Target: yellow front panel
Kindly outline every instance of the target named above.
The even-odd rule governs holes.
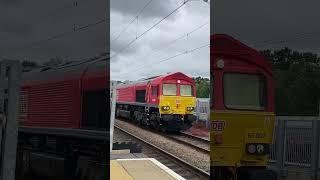
[[[193,111],[188,111],[185,109],[189,106],[190,107],[195,107],[196,103],[196,98],[194,97],[175,96],[160,96],[159,109],[160,113],[163,114],[192,114],[195,112]],[[162,106],[170,106],[170,109],[168,110],[164,110],[163,111]]]
[[[216,166],[232,166],[236,167],[245,166],[265,166],[267,162],[267,155],[251,155],[247,154],[246,149],[246,143],[272,143],[274,123],[275,116],[273,113],[261,112],[228,111],[211,111],[211,117],[212,127],[214,123],[216,127],[212,129],[210,134],[211,140],[211,165]],[[216,144],[214,138],[217,134],[222,134],[223,139],[222,144]],[[224,124],[224,126],[220,126],[220,124]]]

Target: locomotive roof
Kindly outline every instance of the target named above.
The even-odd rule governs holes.
[[[192,78],[189,77],[183,73],[179,72],[174,72],[176,73],[171,73],[163,75],[156,76],[149,78],[143,79],[136,81],[135,81],[128,83],[119,85],[118,87],[125,87],[133,85],[144,84],[148,84],[146,83],[151,82],[153,84],[158,84],[165,80],[170,79],[177,79],[184,80],[190,82],[194,82]]]
[[[23,81],[40,81],[49,80],[62,79],[70,77],[79,77],[84,73],[89,72],[98,72],[107,71],[107,61],[109,61],[105,58],[98,58],[94,60],[81,61],[68,63],[67,63],[61,66],[45,69],[47,68],[43,68],[35,69],[35,70],[23,73],[22,77]]]
[[[214,55],[223,55],[236,56],[247,61],[247,62],[252,63],[264,69],[269,73],[271,73],[271,65],[265,57],[260,53],[256,50],[246,45],[230,36],[226,34],[215,34],[211,36],[211,44],[213,44],[211,51]],[[211,64],[212,67],[215,64]]]

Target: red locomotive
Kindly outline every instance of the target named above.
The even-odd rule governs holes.
[[[131,119],[138,124],[146,125],[159,130],[171,130],[175,131],[184,130],[190,128],[192,122],[195,118],[194,114],[196,101],[196,89],[193,79],[180,72],[148,78],[135,82],[118,86],[117,89],[117,95],[116,116],[126,117]]]
[[[66,65],[59,68],[50,69],[43,71],[29,72],[24,74],[24,81],[22,87],[21,110],[21,126],[38,127],[67,128],[106,129],[107,120],[106,111],[107,107],[106,106],[105,96],[107,88],[107,80],[106,61],[101,61],[96,63],[72,64]]]
[[[69,63],[57,68],[35,70],[23,74],[23,80],[21,90],[20,124],[19,129],[18,148],[23,160],[29,162],[16,163],[23,165],[22,169],[29,171],[32,169],[42,170],[39,173],[47,174],[52,173],[56,178],[63,177],[67,174],[71,177],[77,176],[80,180],[81,167],[87,167],[79,163],[88,162],[83,159],[91,159],[106,165],[107,153],[109,142],[109,124],[110,110],[108,109],[109,93],[109,72],[106,59],[101,58],[89,61]],[[52,162],[58,162],[55,170],[60,169],[60,177],[58,172],[52,172]],[[101,173],[105,175],[105,171],[101,168]],[[39,163],[44,157],[46,160]]]

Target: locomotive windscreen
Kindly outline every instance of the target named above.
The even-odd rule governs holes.
[[[136,90],[136,102],[141,102],[142,103],[146,102],[145,99],[146,90]]]

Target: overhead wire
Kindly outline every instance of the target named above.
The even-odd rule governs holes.
[[[315,35],[318,35],[313,33],[315,32],[308,32],[306,33],[300,33],[295,35],[295,36],[284,39],[276,40],[270,40],[272,39],[267,40],[259,41],[252,43],[252,46],[254,47],[269,46],[267,45],[281,44],[289,42],[293,40],[305,39],[310,38]]]
[[[135,15],[132,19],[120,32],[115,38],[110,41],[111,44],[113,41],[115,41],[120,38],[121,34],[126,31],[135,20],[138,19],[138,18],[144,10],[153,0],[149,0],[137,14],[138,15]]]
[[[17,51],[32,47],[36,46],[43,43],[64,37],[74,33],[75,32],[82,31],[98,25],[103,23],[107,21],[107,18],[105,18],[100,20],[99,20],[93,23],[88,24],[83,26],[81,26],[77,28],[73,28],[72,30],[60,33],[58,33],[54,35],[44,39],[36,41],[29,43],[26,44],[20,47],[14,48],[10,48],[9,52],[12,51]]]
[[[45,39],[29,43],[21,47],[14,48],[10,48],[10,50],[9,51],[26,49],[26,48],[35,46],[44,42],[45,42],[61,38],[69,34],[74,32],[83,30],[88,28],[92,26],[95,26],[102,23],[106,22],[106,20],[110,20],[109,18],[105,18],[96,22],[85,25],[77,28],[74,25],[73,30],[56,34]],[[78,6],[78,3],[85,0],[76,0],[70,3],[71,2],[69,2],[63,5],[62,7],[54,9],[53,11],[48,11],[50,12],[40,17],[46,16],[44,17],[50,17],[50,15],[55,14],[62,11],[61,10],[69,9]],[[15,59],[17,58],[7,57],[3,56],[0,56],[1,59]]]
[[[169,17],[176,12],[188,2],[191,0],[186,0],[188,1],[185,1],[180,5],[177,7],[167,15],[158,21],[149,28],[134,39],[129,42],[129,43],[124,46],[118,51],[113,55],[112,55],[110,59],[114,58],[116,56],[120,53],[125,50],[129,47],[135,42],[158,25],[163,21]]]
[[[172,45],[173,44],[186,37],[188,37],[192,34],[209,24],[209,21],[206,21],[206,22],[198,26],[192,30],[178,37],[173,40],[168,42],[169,43],[164,43],[166,44],[162,47],[158,49],[150,51],[150,53],[149,53],[144,56],[140,58],[137,59],[143,59],[147,57],[152,54],[154,54],[161,51],[162,50],[166,49]]]
[[[206,47],[209,47],[210,45],[211,44],[206,44],[189,50],[184,51],[169,57],[162,59],[158,61],[147,64],[146,64],[143,66],[132,71],[125,73],[119,75],[121,76],[134,72],[136,72],[144,68],[145,67],[147,67],[151,65],[157,64],[168,61],[177,57],[188,54]]]

